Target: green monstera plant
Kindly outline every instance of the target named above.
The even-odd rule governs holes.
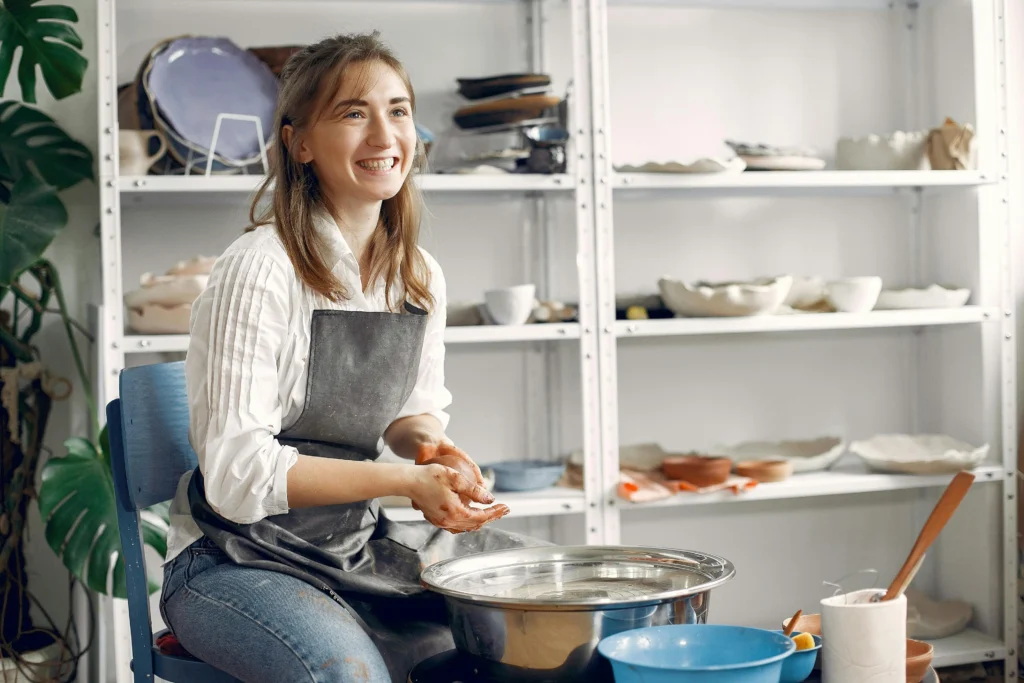
[[[49,629],[34,628],[29,612],[33,598],[26,584],[24,546],[28,505],[37,496],[48,543],[74,577],[94,591],[126,597],[125,566],[120,550],[107,432],[99,428],[97,408],[77,337],[89,335],[69,314],[58,271],[43,255],[68,222],[68,212],[58,193],[95,178],[93,155],[85,145],[73,139],[44,112],[25,104],[36,104],[37,71],[55,100],[80,92],[88,62],[80,52],[83,43],[73,26],[79,19],[72,8],[39,0],[0,0],[0,85],[7,86],[18,53],[17,78],[22,100],[0,100],[0,611],[0,657],[21,661],[20,655],[59,641],[71,646],[68,637],[48,617]],[[75,364],[79,388],[88,406],[92,427],[90,436],[69,438],[64,444],[68,453],[43,460],[45,435],[52,402],[69,397],[73,383],[50,372],[34,339],[48,314],[61,319]],[[144,541],[160,553],[166,553],[167,506],[157,506],[143,513]],[[36,493],[37,474],[41,484]]]

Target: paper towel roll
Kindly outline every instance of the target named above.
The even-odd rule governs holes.
[[[821,600],[821,621],[823,644],[823,683],[906,683],[906,634],[907,604],[905,594],[894,600],[872,603],[871,597],[885,592],[878,589],[865,589]]]

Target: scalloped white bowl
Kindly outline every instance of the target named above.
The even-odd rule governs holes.
[[[933,284],[926,288],[912,288],[885,290],[881,292],[874,308],[882,310],[937,308],[955,308],[964,306],[970,298],[971,290],[966,288],[954,288]]]
[[[894,434],[884,434],[851,443],[850,450],[864,460],[870,469],[881,472],[893,473],[926,474],[954,473],[962,469],[972,469],[984,461],[989,451],[989,443],[977,447],[942,434],[922,434],[916,435]]]
[[[677,315],[688,317],[728,317],[772,314],[780,308],[789,292],[793,281],[792,276],[785,275],[742,282],[707,283],[701,281],[690,283],[668,277],[661,277],[658,282],[659,290],[665,305]]]

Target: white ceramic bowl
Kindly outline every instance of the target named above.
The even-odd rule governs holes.
[[[882,290],[875,308],[887,309],[944,308],[954,308],[964,306],[970,298],[971,290],[966,288],[949,288],[936,284],[923,289],[910,288],[897,290]]]
[[[486,291],[484,295],[487,311],[494,322],[500,325],[521,325],[527,322],[532,312],[535,302],[535,284],[525,284],[517,286]]]
[[[772,314],[781,306],[789,292],[793,279],[791,275],[761,278],[743,282],[708,283],[704,282],[688,283],[674,278],[662,277],[658,283],[660,294],[666,306],[678,316],[691,317],[721,317]]]
[[[826,298],[828,302],[838,312],[860,313],[867,312],[873,309],[880,295],[883,280],[877,276],[864,276],[862,277],[852,277],[828,282],[825,289]]]

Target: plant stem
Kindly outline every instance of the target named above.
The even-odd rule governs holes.
[[[98,438],[100,430],[92,387],[82,361],[71,325],[66,302],[57,270],[47,261],[46,263],[50,274],[58,302],[61,316],[67,335],[81,383],[84,390],[93,429],[94,438]]]
[[[95,343],[95,338],[84,326],[75,319],[70,318],[66,321],[76,329],[91,343]],[[51,313],[61,313],[60,309],[47,308],[44,312]]]

